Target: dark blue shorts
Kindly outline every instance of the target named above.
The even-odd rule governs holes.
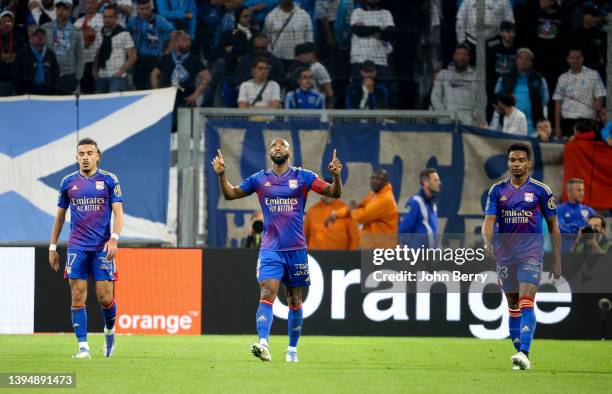
[[[103,251],[89,251],[73,249],[68,249],[64,277],[70,279],[79,279],[88,280],[90,274],[95,281],[113,281],[117,280],[117,275],[116,266],[114,260],[106,261],[107,252]]]
[[[520,258],[516,257],[510,260],[497,260],[497,267],[498,283],[504,292],[519,292],[519,283],[529,283],[539,287],[541,279],[543,266],[542,258],[527,256],[526,257]]]
[[[268,279],[275,279],[290,287],[297,287],[310,286],[310,280],[308,264],[308,256],[306,249],[285,251],[261,250],[260,249],[256,273],[258,282]]]

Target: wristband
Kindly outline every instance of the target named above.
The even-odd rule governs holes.
[[[49,247],[49,251],[56,251],[57,249],[57,244],[50,244]]]
[[[119,235],[116,233],[112,233],[111,235],[111,239],[115,239],[117,242],[119,239]]]

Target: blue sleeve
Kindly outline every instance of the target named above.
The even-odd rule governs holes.
[[[545,79],[542,76],[541,82],[542,80],[541,87],[542,106],[547,106],[550,98],[548,85]]]
[[[243,181],[239,186],[240,189],[248,195],[252,194],[252,193],[257,191],[257,183],[256,178],[259,173],[257,173],[250,176],[244,180]]]
[[[69,206],[70,201],[68,195],[66,186],[67,182],[66,180],[63,180],[60,186],[59,190],[58,201],[57,206],[61,208],[67,209]]]
[[[158,13],[166,18],[171,19],[180,19],[184,18],[184,14],[186,13],[186,9],[184,6],[179,8],[174,9],[170,9],[168,5],[173,0],[157,0],[156,2]]]
[[[561,233],[572,233],[574,232],[572,228],[571,223],[567,223],[565,217],[566,206],[563,204],[558,207],[557,213],[558,217],[558,222],[559,228]]]
[[[498,188],[494,186],[492,186],[488,193],[486,205],[484,214],[487,215],[497,215],[498,211],[497,205],[498,201]]]
[[[287,109],[291,109],[295,108],[293,97],[294,96],[293,92],[289,92],[286,94],[285,101],[285,108]]]
[[[501,93],[503,89],[502,78],[500,77],[497,82],[494,91],[494,93]]]
[[[608,138],[611,138],[612,136],[612,121],[608,121],[610,122],[607,122],[603,129],[601,131],[602,138],[605,142]]]
[[[401,215],[398,227],[398,233],[416,233],[415,229],[420,213],[418,203],[413,199],[411,199],[407,202],[404,213]]]
[[[160,15],[158,15],[158,19],[157,22],[159,27],[161,31],[167,34],[171,33],[171,32],[175,31],[175,29],[174,25],[167,20],[167,19]]]
[[[109,176],[107,180],[107,184],[109,188],[110,202],[111,204],[117,202],[123,202],[122,195],[122,193],[119,181],[117,177],[113,175],[114,176]]]
[[[542,211],[546,219],[557,215],[557,209],[554,196],[551,191],[550,194],[547,189],[541,188],[539,199],[540,201]]]
[[[300,169],[300,172],[304,181],[304,182],[307,187],[309,191],[313,183],[318,176],[313,172],[308,170],[302,169]]]

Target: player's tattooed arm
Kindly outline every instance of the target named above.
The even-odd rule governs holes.
[[[58,208],[54,221],[52,229],[51,236],[50,245],[57,245],[59,237],[65,221],[66,209],[59,207]],[[50,248],[49,253],[49,261],[51,269],[55,271],[59,271],[59,255],[57,251]]]
[[[329,172],[332,174],[333,180],[332,184],[325,188],[321,194],[331,197],[336,198],[340,198],[342,193],[342,185],[341,176],[342,164],[336,155],[336,149],[334,149],[332,155],[332,159],[329,164],[328,167]]]
[[[485,248],[485,254],[487,258],[491,261],[495,261],[493,246],[494,226],[496,219],[496,215],[486,215],[482,227],[481,232]]]
[[[561,237],[560,230],[558,224],[557,216],[554,215],[547,218],[546,219],[547,224],[553,248],[553,256],[554,258],[552,276],[553,274],[555,279],[559,279],[561,275]]]
[[[225,165],[223,157],[221,152],[218,148],[217,154],[212,161],[212,164],[215,172],[219,177],[220,187],[224,196],[225,200],[232,200],[242,198],[248,195],[240,187],[231,185],[227,178],[225,174]]]

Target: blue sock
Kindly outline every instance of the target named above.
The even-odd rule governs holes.
[[[115,324],[116,312],[116,304],[114,300],[113,300],[111,304],[107,306],[101,306],[102,314],[105,322],[105,326],[107,330],[112,330]]]
[[[289,347],[297,347],[298,341],[301,334],[302,329],[303,317],[302,307],[301,305],[295,308],[289,307],[288,318],[288,327],[289,343]]]
[[[87,342],[87,314],[85,306],[78,306],[80,307],[71,308],[71,315],[73,328],[79,343]]]
[[[530,350],[531,343],[535,332],[536,326],[536,319],[535,315],[534,308],[533,298],[529,297],[521,297],[519,305],[521,309],[521,323],[520,340],[521,344],[520,347],[520,351],[528,354]]]
[[[521,321],[521,309],[509,309],[509,326],[510,338],[517,352],[520,351],[520,347],[521,343],[520,341]]]
[[[261,301],[258,308],[256,315],[256,319],[257,331],[260,339],[268,340],[272,324],[273,318],[273,313],[272,304],[267,301]]]

